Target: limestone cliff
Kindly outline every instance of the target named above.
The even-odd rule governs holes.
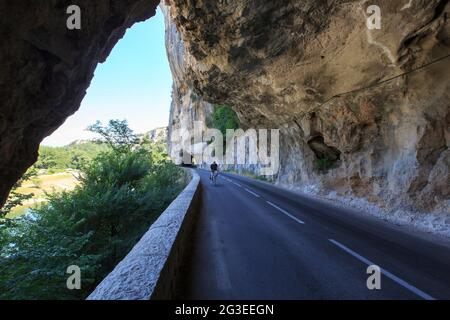
[[[153,129],[144,135],[144,138],[146,138],[150,140],[151,142],[159,144],[166,144],[168,137],[168,127],[159,127],[161,128],[157,128]]]
[[[250,128],[281,128],[281,170],[276,178],[279,184],[290,186],[315,186],[347,196],[358,196],[388,209],[403,208],[425,211],[449,212],[450,184],[449,172],[450,116],[450,59],[440,59],[450,54],[449,1],[435,0],[386,0],[366,1],[294,0],[202,1],[166,0],[168,50],[175,79],[170,128],[191,127],[192,119],[204,118],[204,112],[210,112],[210,105],[204,101],[229,105],[235,110],[243,124]],[[382,30],[369,30],[367,26],[367,7],[374,4],[382,9]]]
[[[201,122],[203,131],[207,128],[208,123],[212,113],[213,107],[194,91],[194,84],[187,72],[187,62],[189,55],[186,51],[177,28],[175,24],[169,15],[168,8],[163,2],[160,6],[165,16],[166,28],[166,48],[173,79],[172,100],[170,112],[169,127],[169,153],[174,160],[178,163],[186,161],[191,161],[191,159],[183,159],[184,154],[179,152],[181,147],[173,144],[182,144],[182,141],[172,143],[171,141],[182,139],[181,134],[181,130],[193,131],[194,127],[194,122]]]

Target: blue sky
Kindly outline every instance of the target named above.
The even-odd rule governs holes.
[[[104,123],[111,119],[127,119],[132,129],[137,133],[143,133],[157,127],[167,126],[168,122],[171,98],[172,78],[166,54],[164,32],[164,18],[159,8],[157,15],[146,21],[135,25],[127,31],[126,35],[115,47],[105,63],[98,66],[94,78],[78,112],[66,120],[65,124],[43,141],[42,145],[59,146],[65,145],[75,140],[93,138],[92,134],[85,131],[86,127],[98,120]]]

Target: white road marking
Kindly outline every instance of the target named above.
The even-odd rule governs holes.
[[[260,198],[260,195],[259,195],[252,191],[246,188],[244,188],[245,190],[246,191],[255,196],[256,197]]]
[[[305,222],[297,218],[288,212],[271,202],[270,201],[266,201],[267,203],[278,210],[283,213],[287,216],[299,223],[301,224],[305,224]]]
[[[424,292],[403,280],[386,270],[380,267],[382,273],[387,277],[394,281],[408,290],[414,293],[422,298],[426,300],[434,300],[436,299]],[[341,249],[348,253],[362,262],[368,265],[376,265],[376,264],[365,258],[338,242],[330,238],[329,241]]]
[[[233,184],[239,187],[241,187],[243,186],[239,184],[232,181],[231,181]]]

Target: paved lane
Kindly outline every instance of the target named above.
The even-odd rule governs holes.
[[[350,212],[310,198],[301,196],[256,180],[229,174],[221,175],[217,186],[210,185],[207,171],[199,170],[202,181],[202,205],[194,237],[192,256],[186,267],[186,281],[180,291],[180,298],[189,299],[417,299],[450,299],[450,249],[445,243],[439,244],[401,230],[379,220]],[[381,290],[368,290],[366,283],[368,277],[367,268],[372,263],[382,268]]]

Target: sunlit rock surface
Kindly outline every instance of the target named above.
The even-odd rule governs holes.
[[[299,187],[311,186],[350,197],[360,197],[388,209],[405,208],[409,210],[449,212],[450,182],[449,178],[450,108],[450,58],[378,86],[374,85],[450,54],[449,2],[434,0],[413,1],[405,0],[362,1],[292,0],[264,1],[198,1],[168,0],[167,42],[172,69],[175,77],[170,129],[192,126],[192,120],[204,119],[211,107],[207,102],[229,105],[235,110],[244,126],[258,128],[281,128],[281,170],[276,178],[280,185]],[[369,30],[366,25],[368,4],[379,4],[382,15],[382,30]],[[324,165],[317,161],[325,155],[327,160]]]
[[[169,62],[173,77],[172,103],[171,104],[169,124],[169,153],[174,160],[179,163],[192,161],[196,161],[190,158],[190,155],[194,156],[195,150],[193,150],[189,156],[180,152],[183,145],[190,145],[192,141],[183,141],[184,132],[193,132],[195,121],[201,126],[201,130],[206,130],[211,119],[213,107],[210,103],[205,102],[203,98],[194,91],[194,84],[187,72],[187,61],[189,54],[185,49],[184,44],[181,40],[180,35],[175,24],[169,15],[168,8],[163,2],[160,6],[165,16],[166,26],[166,45]],[[201,152],[201,145],[199,150]]]

